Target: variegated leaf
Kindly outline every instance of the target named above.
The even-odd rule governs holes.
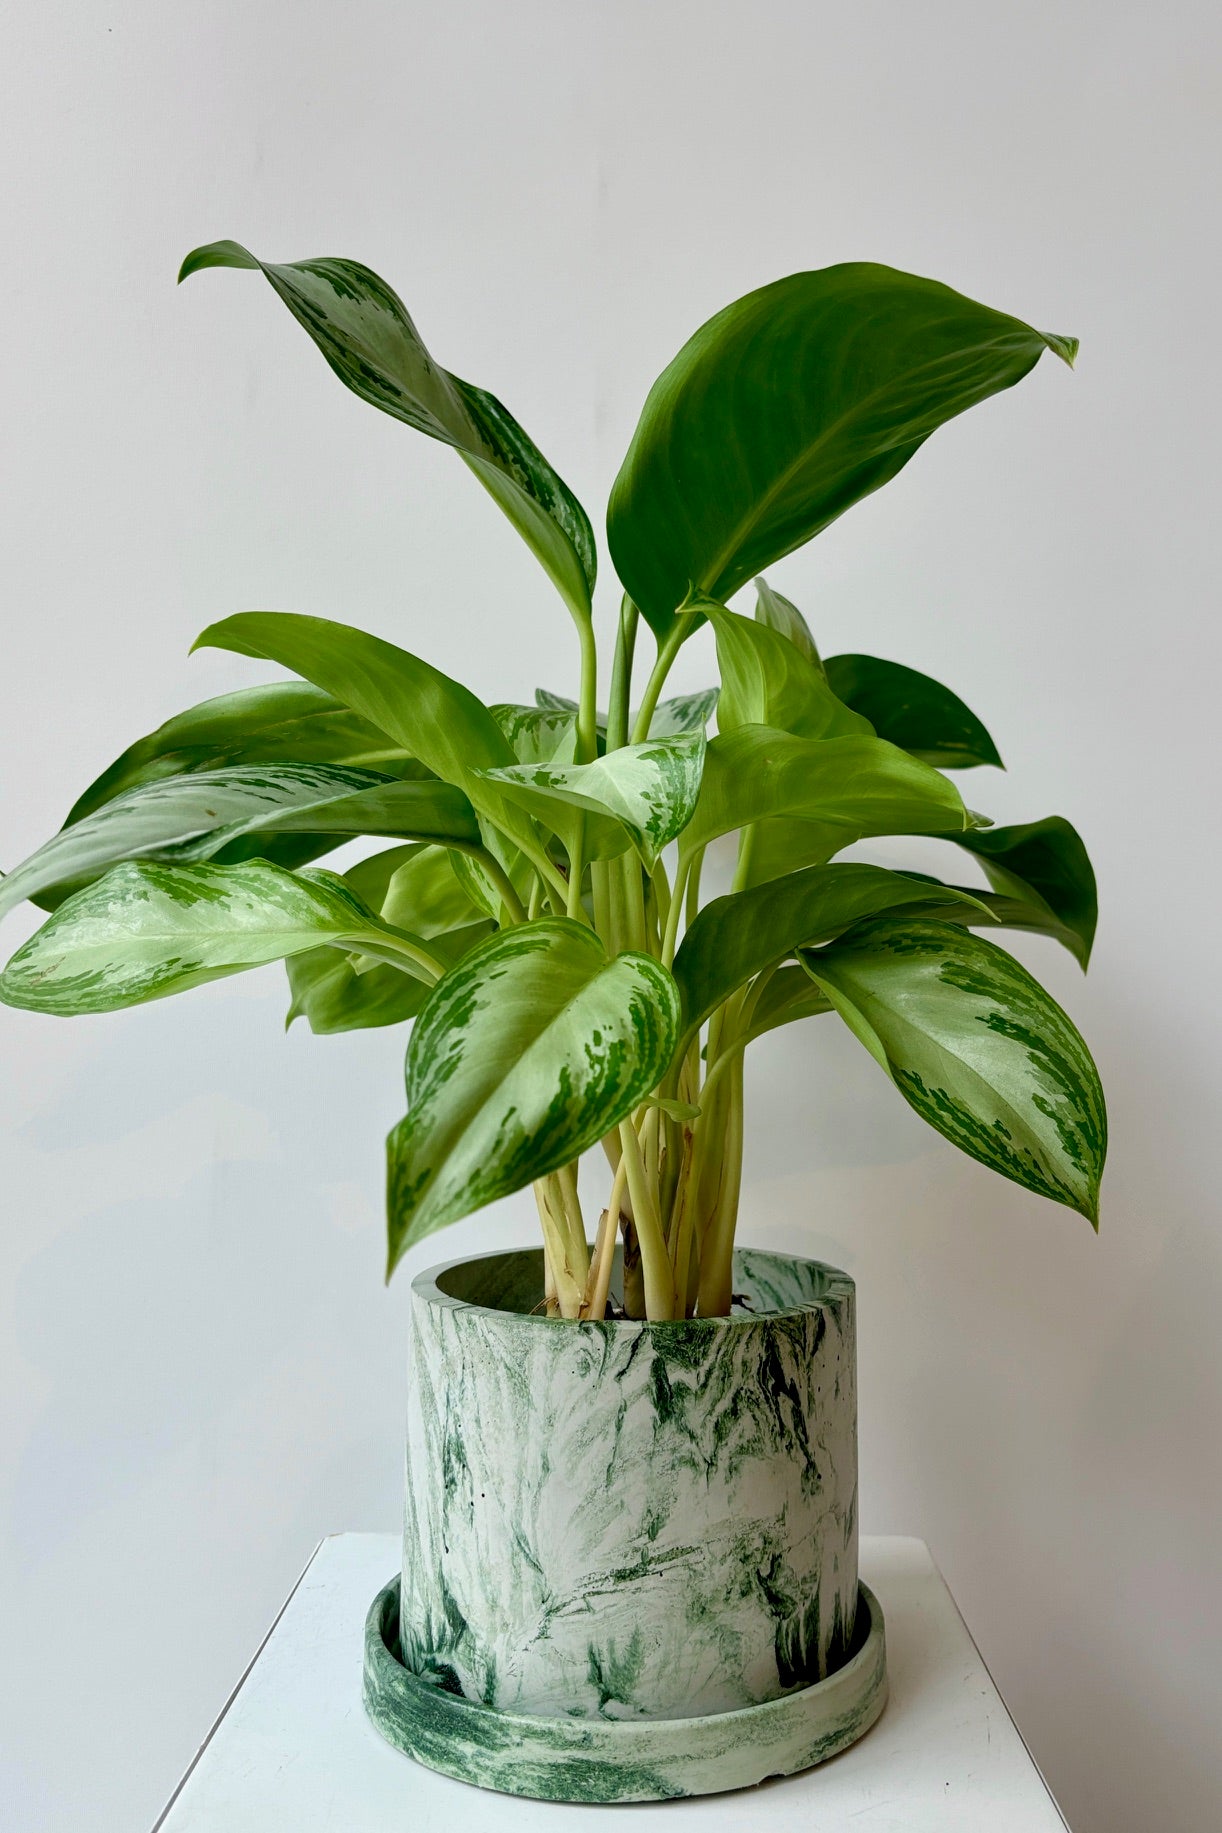
[[[869,924],[822,949],[802,952],[801,960],[813,979],[919,1115],[962,1151],[1036,1193],[1073,1208],[1097,1225],[1099,1184],[1106,1152],[1107,1118],[1097,1070],[1079,1033],[1050,995],[1006,952],[966,931],[931,919],[898,917]]]
[[[358,951],[382,953],[396,939],[337,876],[319,870],[293,874],[269,864],[169,866],[145,861],[124,863],[67,900],[16,953],[0,978],[0,997],[6,1004],[63,1016],[111,1011],[182,991],[195,985],[326,944]],[[397,951],[409,971],[421,971]]]
[[[528,812],[565,838],[569,822],[558,823],[558,807],[582,811],[587,818],[585,851],[588,858],[611,857],[625,849],[616,832],[616,823],[649,864],[689,823],[698,798],[706,748],[702,730],[623,747],[587,764],[563,766],[557,764],[523,765],[485,773]]]
[[[326,763],[365,769],[392,776],[427,774],[406,750],[330,695],[306,681],[281,681],[243,689],[207,700],[176,715],[126,749],[79,797],[64,822],[69,826],[124,791],[164,777],[237,765],[279,763]]]
[[[430,356],[401,300],[381,278],[357,261],[325,257],[291,264],[264,264],[235,242],[225,240],[193,250],[182,264],[179,281],[207,266],[260,270],[347,387],[367,403],[455,449],[488,490],[544,566],[574,613],[588,618],[595,579],[596,555],[591,526],[579,503],[507,409],[495,397],[447,372]]]
[[[501,703],[493,705],[488,709],[505,736],[519,764],[555,763],[570,764],[575,760],[577,740],[577,709],[543,707]]]
[[[428,995],[411,1035],[406,1061],[407,1115],[388,1135],[389,1271],[415,1241],[572,1160],[619,1123],[662,1078],[674,1054],[679,1014],[678,990],[666,969],[649,956],[627,953],[609,959],[593,931],[565,919],[544,919],[494,936],[445,974]]]
[[[717,708],[720,689],[715,687],[661,701],[656,708],[650,723],[649,738],[655,739],[687,733],[703,733]],[[630,725],[636,722],[634,714]]]
[[[313,1034],[333,1035],[357,1029],[386,1027],[413,1019],[419,1012],[430,989],[426,983],[382,962],[360,973],[352,956],[332,947],[322,946],[288,958],[285,964],[292,998],[285,1026],[304,1016]],[[491,921],[472,922],[429,939],[429,951],[449,966],[494,932]]]

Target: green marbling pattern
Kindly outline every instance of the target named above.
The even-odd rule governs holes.
[[[752,1308],[726,1317],[672,1323],[551,1321],[529,1313],[542,1291],[541,1254],[509,1254],[437,1269],[415,1280],[400,1648],[407,1668],[442,1692],[506,1712],[610,1724],[730,1713],[806,1688],[841,1666],[852,1643],[858,1589],[854,1291],[851,1279],[814,1263],[747,1251],[736,1255],[735,1288]]]
[[[749,1787],[771,1777],[793,1774],[832,1757],[862,1736],[881,1715],[887,1695],[884,1627],[876,1597],[861,1585],[856,1606],[857,1631],[847,1660],[827,1679],[745,1710],[679,1719],[598,1719],[540,1716],[494,1710],[420,1678],[403,1667],[398,1635],[399,1581],[395,1578],[374,1601],[366,1626],[363,1699],[372,1722],[391,1744],[429,1767],[478,1786],[540,1799],[589,1803],[671,1799]]]

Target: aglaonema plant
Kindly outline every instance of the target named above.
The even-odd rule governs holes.
[[[0,979],[7,1004],[60,1015],[113,1011],[276,960],[286,961],[292,1006],[320,1034],[408,1022],[406,1114],[388,1138],[389,1271],[418,1240],[490,1202],[533,1183],[545,1250],[547,1310],[568,1319],[607,1315],[614,1250],[622,1235],[624,1310],[656,1320],[729,1312],[743,1147],[745,1050],[768,1030],[820,1014],[844,1021],[923,1120],[984,1166],[1095,1221],[1107,1126],[1098,1075],[1080,1035],[1047,991],[980,929],[1015,928],[1054,936],[1086,967],[1097,917],[1093,873],[1078,833],[1059,816],[1001,828],[968,809],[946,771],[1001,763],[987,729],[954,693],[913,668],[860,653],[822,658],[801,613],[759,576],[895,475],[943,422],[1023,379],[1046,350],[1071,364],[1076,347],[926,279],[863,263],[797,274],[745,296],[701,327],[654,384],[609,499],[607,544],[623,590],[604,713],[599,711],[594,534],[581,506],[501,402],[437,365],[395,293],[367,267],[338,258],[270,265],[223,241],[189,255],[180,278],[212,266],[260,270],[343,382],[365,401],[455,450],[532,548],[573,621],[580,665],[576,696],[490,706],[409,651],[347,625],[308,616],[245,612],[209,626],[197,642],[277,664],[294,676],[195,705],[130,747],[81,795],[60,832],[0,883],[0,909],[30,898],[51,914]],[[983,869],[984,888],[837,858],[853,842],[895,834],[923,836]],[[667,677],[682,645],[707,624],[716,647],[720,688],[664,700]],[[702,861],[738,839],[732,891],[701,902]],[[390,843],[341,875],[310,863],[362,835]],[[608,1161],[602,1203],[582,1204],[577,1160],[600,1142]],[[657,648],[635,699],[634,666],[645,630]],[[753,617],[727,603],[755,578]]]

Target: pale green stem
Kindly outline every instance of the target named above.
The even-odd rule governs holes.
[[[586,1289],[581,1316],[595,1319],[604,1319],[614,1261],[614,1257],[627,1174],[627,1161],[622,1153],[613,1179],[608,1205],[602,1216]]]
[[[521,924],[527,920],[527,914],[507,873],[490,850],[482,846],[450,842],[450,849],[464,854],[477,862],[493,883],[512,924]]]
[[[690,927],[699,911],[699,895],[702,870],[706,849],[702,846],[697,849],[691,857],[686,898],[685,926]]]
[[[694,855],[681,853],[677,863],[675,881],[666,920],[666,926],[662,942],[661,959],[668,968],[673,964],[677,943],[679,922],[684,908],[684,894],[689,883]],[[697,868],[700,856],[696,856]]]
[[[576,618],[581,652],[581,673],[577,722],[577,763],[587,763],[597,758],[597,649],[591,616],[587,614]]]
[[[578,1280],[570,1264],[567,1230],[563,1229],[552,1212],[547,1179],[537,1179],[533,1185],[545,1244],[545,1252],[551,1275],[550,1281],[562,1316],[575,1319],[580,1313],[583,1282]]]
[[[741,1180],[743,1137],[743,1090],[741,1054],[736,1052],[727,1110],[721,1177],[716,1208],[701,1248],[701,1266],[697,1308],[699,1316],[728,1315],[732,1302],[732,1256]]]
[[[566,902],[566,912],[570,917],[582,921],[586,920],[582,897],[582,884],[584,873],[584,846],[586,819],[584,814],[579,814],[575,824],[573,845],[569,857],[569,875]]]
[[[673,1318],[674,1312],[674,1289],[672,1271],[654,1199],[646,1177],[637,1135],[630,1122],[624,1121],[619,1128],[622,1150],[626,1164],[626,1175],[640,1250],[645,1292],[647,1317],[654,1320]]]
[[[578,1191],[576,1165],[571,1163],[553,1174],[560,1197],[570,1243],[570,1266],[575,1276],[584,1284],[589,1268],[589,1253],[583,1216]]]
[[[634,603],[625,595],[622,603],[613,658],[608,716],[607,751],[621,748],[627,740],[629,727],[631,683],[636,636],[639,624],[639,613]]]
[[[419,942],[389,928],[364,935],[333,939],[332,945],[347,950],[359,949],[361,953],[383,959],[390,957],[388,964],[409,972],[421,967],[434,981],[441,978],[446,971],[445,965]],[[403,966],[403,962],[411,962],[414,968],[408,969]],[[422,978],[417,972],[414,977]]]

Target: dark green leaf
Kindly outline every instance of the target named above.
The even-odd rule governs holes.
[[[793,953],[800,945],[818,943],[835,936],[864,919],[892,908],[945,903],[948,891],[875,866],[851,863],[813,866],[752,889],[716,898],[699,911],[676,954],[673,972],[681,994],[683,1035],[689,1035],[733,992],[765,968]],[[960,895],[965,905],[975,901],[970,893]]]
[[[922,1118],[964,1152],[1032,1191],[1073,1208],[1097,1225],[1099,1184],[1106,1151],[1106,1115],[1102,1090],[1090,1053],[1066,1014],[1014,959],[988,941],[934,919],[898,917],[865,925],[823,949],[803,952],[802,961],[820,988]]]
[[[869,721],[875,732],[929,764],[944,768],[967,768],[978,765],[1004,766],[992,739],[983,724],[955,694],[930,677],[900,664],[865,655],[848,654],[827,658],[827,680],[840,699]]]
[[[1016,925],[1013,914],[1007,920],[1016,926],[1038,928],[1059,936],[1085,969],[1088,963],[1096,930],[1098,910],[1096,880],[1086,848],[1074,827],[1062,817],[1053,816],[1029,823],[994,828],[949,836],[978,858],[994,891],[1013,905],[1026,905],[1032,920]]]
[[[858,501],[897,474],[937,426],[1025,376],[1046,348],[1072,362],[1076,340],[1048,336],[934,282],[875,264],[853,263],[790,276],[747,295],[709,320],[682,349],[652,388],[612,493],[608,514],[609,545],[619,578],[661,640],[691,586],[723,602],[751,577],[808,540]]]
[[[427,351],[401,301],[388,285],[363,264],[338,257],[287,264],[265,264],[231,240],[195,249],[182,264],[179,281],[205,267],[259,269],[344,383],[364,401],[457,451],[523,536],[575,614],[588,618],[597,557],[589,521],[579,503],[505,407],[493,396],[441,368]]]

